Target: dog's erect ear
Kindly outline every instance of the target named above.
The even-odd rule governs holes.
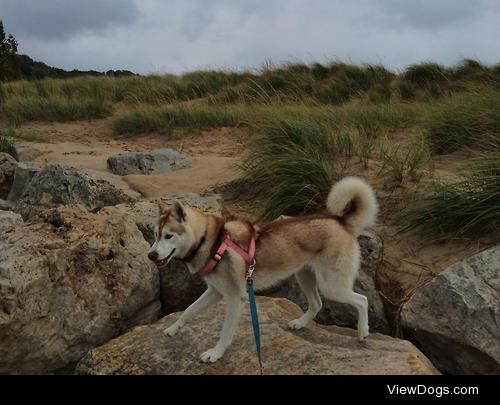
[[[175,200],[174,206],[173,207],[173,211],[172,211],[175,218],[178,222],[181,222],[185,220],[185,212],[184,208],[180,202],[181,201]]]
[[[160,217],[165,213],[166,209],[162,202],[160,201],[158,201],[158,216]]]

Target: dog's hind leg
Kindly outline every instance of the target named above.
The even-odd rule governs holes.
[[[317,314],[320,310],[322,306],[322,302],[317,288],[316,277],[313,271],[307,268],[303,268],[294,275],[299,285],[307,300],[308,308],[306,312],[299,318],[289,322],[289,327],[296,330],[304,328]]]
[[[328,299],[343,303],[349,304],[355,307],[358,313],[358,318],[357,327],[359,340],[363,342],[369,334],[368,315],[368,301],[366,296],[357,293],[353,291],[354,280],[357,274],[357,270],[359,265],[359,259],[354,261],[358,256],[353,257],[347,257],[339,259],[334,269],[320,269],[316,273],[318,280],[318,285],[322,294]]]
[[[243,302],[242,297],[236,296],[231,297],[226,297],[226,307],[225,318],[219,340],[214,348],[208,350],[201,355],[201,360],[204,362],[215,362],[222,357],[227,348],[229,347],[232,342],[234,334],[238,325],[241,313]]]
[[[210,306],[218,302],[222,297],[222,296],[218,291],[213,288],[209,286],[207,290],[192,304],[186,309],[175,323],[169,327],[164,330],[164,334],[170,336],[174,336],[184,324],[202,312]]]
[[[355,307],[358,313],[358,323],[357,321],[358,338],[362,343],[369,334],[368,315],[368,302],[367,297],[361,294],[357,293],[353,291],[340,291],[342,292],[335,293],[331,299],[332,299],[338,302],[349,304]]]

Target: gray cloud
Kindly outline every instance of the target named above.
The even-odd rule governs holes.
[[[0,13],[8,30],[18,37],[21,51],[50,64],[67,68],[93,69],[126,68],[143,73],[154,72],[179,72],[207,67],[232,68],[247,68],[258,67],[269,60],[279,63],[292,60],[311,61],[327,61],[335,58],[358,63],[383,63],[395,69],[424,60],[434,60],[448,65],[463,57],[475,57],[486,63],[497,63],[500,59],[500,47],[497,39],[500,35],[500,3],[496,0],[356,0],[270,0],[266,1],[210,0],[61,1],[39,1],[36,9],[45,8],[43,12],[32,10],[25,15],[28,1],[24,0],[7,1],[0,0]],[[11,4],[9,13],[4,12],[3,4]]]
[[[35,1],[29,0],[0,0],[1,16],[9,27],[19,36],[25,37],[34,36],[43,39],[60,41],[83,32],[88,32],[105,29],[120,24],[132,23],[137,17],[138,10],[133,0],[39,0]]]

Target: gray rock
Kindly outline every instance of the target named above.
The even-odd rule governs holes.
[[[403,308],[401,316],[401,323],[407,336],[412,338],[440,370],[453,374],[500,374],[500,246],[496,246],[451,266],[416,291]]]
[[[37,164],[30,162],[20,162],[17,166],[15,171],[13,180],[12,187],[8,196],[8,200],[13,201],[17,201],[22,195],[31,180],[36,174],[40,172],[41,168]]]
[[[18,157],[19,162],[28,161],[32,161],[37,158],[46,153],[38,149],[31,146],[23,145],[16,145],[16,149]]]
[[[177,199],[188,206],[199,209],[203,212],[224,216],[225,210],[221,195],[214,194],[200,195],[192,193],[174,195],[154,200],[144,200],[131,204],[118,205],[116,208],[127,214],[131,218],[133,219],[149,244],[152,245],[154,241],[154,230],[158,217],[158,201],[161,201],[164,206],[171,206]],[[169,313],[185,309],[201,295],[206,290],[206,283],[197,275],[191,275],[184,262],[178,261],[171,261],[167,267],[160,270],[161,300],[164,313]]]
[[[123,189],[102,178],[94,172],[58,165],[49,165],[34,176],[25,189],[22,196],[17,202],[16,211],[21,213],[24,218],[30,218],[39,214],[41,210],[69,204],[80,204],[90,211],[95,212],[106,206],[112,206],[120,203],[133,201],[137,199],[138,194],[132,195]]]
[[[8,211],[12,211],[14,208],[15,204],[11,201],[0,199],[0,210]]]
[[[147,152],[137,152],[123,153],[112,156],[107,159],[107,163],[110,170],[114,173],[119,175],[138,174],[151,174],[168,172],[191,167],[191,163],[188,160],[173,149],[159,149]]]
[[[11,230],[17,225],[19,225],[23,223],[23,219],[22,219],[21,215],[18,214],[11,211],[6,211],[0,210],[0,233],[3,232],[7,232]]]
[[[262,344],[265,374],[299,374],[336,375],[351,374],[402,374],[407,375],[440,374],[427,358],[409,342],[384,335],[371,335],[365,344],[358,343],[355,331],[334,326],[323,326],[312,323],[302,331],[291,331],[287,325],[288,321],[299,316],[303,312],[289,300],[258,297],[257,302],[261,326]],[[176,320],[180,314],[171,314],[152,325],[141,326],[98,348],[92,350],[78,363],[76,374],[100,375],[105,374],[179,374],[183,375],[202,374],[257,374],[258,368],[248,305],[244,306],[242,317],[233,342],[224,355],[216,364],[202,364],[198,356],[217,342],[224,314],[224,303],[220,302],[201,314],[190,323],[186,324],[175,337],[166,337],[162,331]]]
[[[359,239],[361,250],[361,264],[359,273],[354,288],[355,291],[367,296],[369,305],[369,319],[370,331],[378,332],[386,334],[390,334],[390,328],[385,313],[383,304],[376,287],[376,272],[382,247],[376,238],[367,233],[360,236]],[[357,312],[352,306],[345,304],[339,303],[322,298],[323,303],[323,307],[316,317],[316,321],[322,324],[344,326],[352,328],[356,327],[358,317]],[[297,283],[293,277],[284,282],[281,286],[270,291],[262,293],[264,295],[287,298],[299,305],[303,310],[307,310],[307,302]]]
[[[7,373],[45,373],[65,369],[74,364],[89,350],[123,333],[133,326],[157,320],[160,314],[158,270],[148,261],[146,254],[148,247],[136,225],[125,213],[110,208],[106,212],[90,213],[82,207],[68,206],[57,209],[61,220],[58,226],[42,223],[17,226],[9,233],[0,232],[0,369]]]
[[[17,164],[18,164],[15,158],[8,154],[0,151],[0,198],[5,199],[8,195],[11,189]]]

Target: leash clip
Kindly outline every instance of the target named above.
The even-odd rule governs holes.
[[[247,282],[251,283],[252,281],[253,283],[253,274],[255,270],[256,262],[254,258],[253,260],[249,267],[247,271],[246,278]]]

